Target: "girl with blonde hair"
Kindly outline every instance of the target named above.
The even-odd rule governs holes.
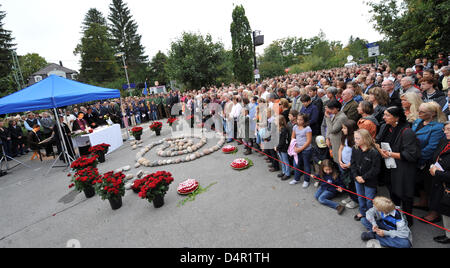
[[[354,216],[354,220],[359,221],[366,216],[366,212],[373,207],[372,201],[377,192],[378,178],[381,167],[381,157],[375,146],[375,142],[370,133],[365,128],[354,132],[355,148],[352,149],[351,166],[350,166],[352,178],[355,180],[356,191],[358,195],[359,213]]]

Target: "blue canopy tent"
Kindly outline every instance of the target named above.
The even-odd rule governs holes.
[[[57,116],[56,108],[62,107],[85,102],[115,98],[120,98],[120,90],[102,88],[85,84],[54,75],[52,75],[47,78],[29,87],[7,96],[0,99],[0,114],[16,113],[20,112],[41,110],[46,109],[53,109]],[[63,148],[65,157],[70,166],[71,160],[68,155],[64,139],[62,139],[63,143]],[[58,126],[60,134],[62,132],[59,120],[55,120]]]
[[[0,99],[0,114],[14,113],[28,111],[32,111],[57,108],[75,104],[98,100],[110,99],[113,98],[120,98],[120,90],[102,88],[85,84],[53,75],[52,75],[47,78],[29,87]]]

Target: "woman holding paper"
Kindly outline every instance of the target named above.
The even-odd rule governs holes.
[[[395,159],[395,166],[390,165],[386,170],[384,175],[389,190],[391,198],[397,206],[401,206],[403,211],[407,213],[408,226],[412,226],[412,216],[408,215],[412,213],[416,172],[417,163],[421,155],[420,146],[415,133],[410,129],[403,109],[399,107],[389,107],[384,113],[383,119],[386,123],[381,126],[380,131],[377,137],[377,148],[379,152],[384,159]],[[381,147],[386,148],[390,148],[391,150],[382,149]]]

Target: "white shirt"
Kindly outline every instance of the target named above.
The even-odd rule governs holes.
[[[240,103],[238,103],[234,105],[233,106],[230,113],[230,117],[237,118],[238,118],[242,110],[242,107]]]

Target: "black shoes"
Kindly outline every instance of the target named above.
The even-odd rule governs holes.
[[[376,239],[375,233],[373,232],[363,232],[361,235],[361,239],[364,241],[368,241],[374,239]]]
[[[449,238],[445,235],[441,236],[438,236],[433,238],[434,241],[438,243],[445,244],[450,244],[450,238]]]

